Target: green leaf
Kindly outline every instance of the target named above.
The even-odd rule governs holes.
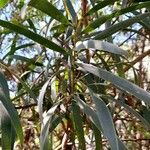
[[[91,121],[97,128],[98,130],[103,132],[104,133],[100,123],[97,115],[95,111],[89,106],[78,97],[76,96],[74,96],[74,98],[77,102],[79,105],[81,109],[84,113],[84,114],[88,115],[87,116]],[[123,143],[124,142],[120,141],[121,140],[117,137],[118,138],[118,142],[119,148],[121,150],[127,150],[127,149]]]
[[[39,95],[38,101],[38,105],[36,106],[38,106],[38,110],[40,118],[41,123],[43,123],[43,102],[45,93],[51,79],[52,78],[48,79],[42,87]]]
[[[1,102],[0,103],[0,110],[1,126],[1,134],[2,136],[1,141],[2,149],[11,150],[13,150],[15,139],[16,132],[15,132],[14,128],[11,123],[11,120],[7,112],[7,111]]]
[[[96,126],[92,123],[92,127],[95,138],[95,143],[96,147],[95,150],[103,150],[102,145],[102,140],[101,133]]]
[[[53,116],[56,110],[60,103],[59,101],[58,103],[54,104],[48,111],[46,114],[47,115],[43,118],[43,122],[41,130],[40,139],[40,149],[42,150],[45,149],[43,150],[48,150],[48,135],[49,129],[51,122]]]
[[[79,144],[79,149],[84,150],[86,150],[85,140],[84,135],[83,124],[83,120],[80,113],[80,109],[78,105],[77,105],[75,101],[73,101],[72,104],[73,118],[73,120],[75,128],[76,133],[78,138]]]
[[[7,82],[5,79],[4,75],[0,72],[0,101],[6,110],[11,120],[11,122],[14,128],[17,135],[20,140],[21,144],[23,141],[23,133],[19,118],[19,117],[16,110],[11,102],[10,98],[9,97],[9,91],[8,87]]]
[[[77,15],[70,0],[64,0],[64,4],[67,8],[66,12],[67,11],[69,11],[70,14],[73,20],[73,22],[76,22],[77,20]]]
[[[53,18],[60,22],[65,24],[69,24],[69,22],[65,16],[60,12],[62,11],[59,11],[56,7],[46,0],[37,0],[39,1],[35,0],[31,0],[29,3],[29,6],[31,6],[39,10],[40,10],[48,15]]]
[[[102,129],[97,115],[95,111],[91,109],[88,105],[79,98],[76,96],[74,96],[74,98],[78,103],[79,106],[84,113],[85,114],[86,114],[89,119],[90,119],[93,124],[95,124],[96,127],[101,131],[102,131]]]
[[[87,49],[91,48],[94,49],[102,50],[112,53],[116,54],[123,55],[127,56],[128,54],[128,53],[120,48],[113,44],[108,42],[104,42],[99,40],[86,40],[88,41],[81,42],[81,41],[76,44],[76,50]]]
[[[112,73],[109,72],[100,68],[98,68],[90,64],[80,63],[77,64],[82,68],[83,68],[84,71],[87,71],[101,78],[110,82],[120,89],[124,91],[129,92],[131,94],[132,94],[139,99],[144,101],[146,104],[150,105],[150,93],[146,91],[138,86],[122,78],[112,74]]]
[[[145,14],[138,15],[129,19],[126,20],[118,23],[114,25],[113,25],[105,30],[97,34],[94,38],[95,39],[100,40],[108,37],[112,35],[120,30],[121,30],[128,27],[133,24],[141,21],[147,17],[149,17],[150,13],[143,13]]]
[[[10,1],[8,0],[1,0],[0,3],[0,9],[1,9]]]
[[[90,90],[90,95],[91,95],[93,100],[95,104],[96,110],[97,115],[99,120],[104,133],[104,137],[105,135],[109,141],[110,145],[112,149],[113,150],[119,150],[118,141],[118,140],[115,129],[113,122],[113,120],[110,112],[108,108],[101,98],[100,98],[97,96],[91,91]]]
[[[63,54],[67,54],[66,50],[61,47],[57,45],[53,42],[33,32],[21,26],[13,24],[9,22],[2,20],[0,20],[0,26],[7,28],[25,36],[42,45],[57,52],[59,52]]]
[[[92,22],[92,23],[87,26],[83,31],[85,33],[87,33],[95,29],[104,23],[108,20],[110,20],[114,18],[115,17],[117,17],[123,14],[131,12],[139,9],[146,8],[150,8],[150,2],[144,2],[146,3],[136,4],[120,10],[118,10],[109,15],[100,16],[100,17],[93,21]]]
[[[89,10],[87,14],[88,15],[90,15],[105,7],[112,4],[116,1],[117,1],[119,0],[114,0],[108,1],[110,0],[105,0],[101,2],[100,2]]]
[[[130,114],[134,116],[138,119],[143,123],[144,126],[145,124],[145,128],[146,126],[149,131],[150,129],[150,123],[137,112],[129,106],[124,103],[121,101],[117,101],[117,103],[124,107]]]

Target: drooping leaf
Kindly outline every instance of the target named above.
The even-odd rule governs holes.
[[[108,20],[110,20],[115,17],[121,16],[123,14],[131,12],[136,10],[141,9],[147,7],[145,8],[150,8],[150,2],[144,2],[146,3],[136,4],[132,6],[130,6],[126,8],[119,10],[116,11],[109,15],[105,15],[101,16],[95,20],[90,24],[82,31],[85,33],[87,33],[95,29],[104,23]]]
[[[73,21],[76,22],[77,20],[77,15],[74,8],[73,7],[73,6],[70,0],[64,0],[64,5],[65,5],[67,10],[65,11],[69,11],[69,12],[71,16]]]
[[[138,86],[122,78],[112,74],[112,73],[109,72],[100,68],[98,68],[90,64],[80,63],[77,64],[82,68],[83,68],[83,70],[87,71],[101,78],[110,82],[120,89],[134,95],[134,96],[143,101],[147,104],[150,105],[150,93],[146,91]]]
[[[0,9],[1,9],[10,1],[8,0],[1,0],[0,3]]]
[[[76,96],[74,96],[74,98],[77,102],[78,103],[80,108],[83,112],[83,113],[87,115],[87,116],[90,120],[97,128],[99,131],[104,133],[103,130],[103,128],[102,128],[97,115],[95,111],[89,106],[78,97]],[[117,137],[118,141],[119,149],[122,150],[127,150],[127,149],[121,140]]]
[[[118,103],[119,104],[125,108],[127,112],[128,112],[133,116],[134,116],[138,119],[143,123],[144,126],[145,124],[145,128],[146,126],[149,131],[150,129],[150,123],[145,119],[137,112],[129,106],[126,104],[120,101],[117,101]]]
[[[84,150],[86,150],[85,140],[84,135],[83,124],[83,120],[80,113],[80,109],[78,105],[77,105],[75,101],[73,101],[72,104],[73,117],[73,121],[74,123],[75,129],[79,142],[79,149]]]
[[[23,35],[42,45],[57,52],[64,53],[62,54],[67,54],[66,50],[61,47],[57,45],[53,42],[33,32],[19,25],[16,25],[6,21],[2,20],[0,20],[0,26],[7,28],[13,31]]]
[[[48,15],[53,18],[62,23],[66,24],[70,23],[69,22],[65,16],[60,12],[62,11],[60,11],[53,5],[49,2],[45,0],[37,0],[39,1],[35,0],[31,0],[29,3],[29,6],[31,6],[39,10],[40,10]]]
[[[127,56],[128,54],[128,53],[115,45],[108,42],[104,42],[99,40],[86,40],[88,41],[78,42],[77,42],[76,46],[76,50],[87,49],[91,48],[94,49],[102,50],[112,53],[116,54],[123,55]]]
[[[102,140],[101,133],[96,126],[92,123],[92,127],[95,138],[95,150],[102,150],[103,148],[102,144]]]
[[[13,127],[14,128],[18,138],[19,138],[21,143],[23,142],[23,133],[21,125],[19,118],[19,117],[16,110],[10,100],[9,95],[9,91],[8,87],[7,82],[5,79],[4,75],[0,72],[0,100],[3,106],[7,112],[11,120],[11,123]]]
[[[81,109],[88,117],[95,125],[101,132],[102,130],[102,129],[97,115],[95,111],[91,109],[88,105],[79,98],[76,96],[74,96],[75,100],[78,102],[79,106]]]
[[[135,23],[137,23],[141,21],[145,18],[149,16],[150,14],[150,13],[143,13],[145,14],[141,14],[126,20],[118,23],[114,25],[113,25],[105,30],[97,34],[94,38],[95,39],[100,40],[106,38],[107,38],[107,37],[112,35],[120,30],[121,30],[130,26]]]
[[[51,78],[47,80],[41,89],[38,100],[38,110],[40,118],[41,123],[43,123],[43,115],[42,117],[43,113],[43,102],[45,93],[51,79]]]
[[[48,150],[48,145],[49,147],[48,142],[48,135],[49,129],[53,115],[54,115],[54,113],[59,105],[61,103],[59,102],[55,104],[48,110],[48,111],[43,119],[43,122],[41,130],[40,139],[40,148],[41,150],[45,149],[43,150]]]
[[[117,0],[110,0],[112,1],[106,0],[102,0],[104,1],[100,2],[93,7],[88,11],[87,15],[90,15],[105,7],[112,4],[116,1],[119,1]]]
[[[11,122],[11,120],[8,113],[7,112],[7,111],[1,102],[0,100],[0,112],[1,128],[1,141],[2,149],[11,150],[13,150],[15,139],[16,133],[14,128]]]
[[[105,135],[109,141],[110,145],[112,149],[113,150],[119,150],[118,141],[118,140],[115,129],[113,122],[113,120],[110,112],[108,108],[101,98],[97,96],[91,91],[90,90],[90,95],[91,95],[93,100],[95,104],[96,110],[97,115],[99,120],[104,133],[104,137]]]

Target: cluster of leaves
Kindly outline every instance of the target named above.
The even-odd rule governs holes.
[[[106,0],[101,1],[91,0],[82,0],[81,3],[74,3],[70,0],[64,0],[60,3],[56,1],[49,2],[45,0],[30,0],[27,4],[23,4],[21,10],[21,15],[9,20],[0,19],[0,27],[1,25],[0,36],[4,35],[13,36],[12,42],[9,50],[0,61],[0,66],[3,72],[0,75],[0,91],[1,143],[2,149],[13,149],[15,141],[18,139],[23,143],[23,132],[18,113],[16,109],[27,109],[36,105],[38,110],[32,109],[33,117],[33,122],[39,118],[40,125],[36,124],[40,129],[40,149],[54,149],[58,146],[57,139],[61,149],[67,149],[78,148],[83,150],[87,149],[86,139],[86,135],[94,135],[95,149],[100,150],[103,146],[102,137],[106,137],[112,150],[128,149],[117,135],[113,119],[113,110],[118,106],[125,109],[134,116],[150,131],[150,125],[148,117],[144,117],[128,104],[129,98],[136,100],[139,104],[145,103],[144,109],[148,112],[150,103],[150,93],[149,93],[135,84],[125,79],[127,70],[135,67],[128,61],[129,56],[128,52],[119,47],[114,44],[114,39],[117,35],[124,30],[138,34],[143,34],[130,28],[133,24],[137,23],[145,29],[150,31],[149,22],[150,11],[149,13],[150,2],[135,3],[133,2],[128,3],[124,0],[114,0],[110,1]],[[7,80],[12,81],[16,84],[17,89],[13,97],[9,93],[10,91],[8,87]],[[42,17],[47,21],[43,29],[39,29],[39,24],[37,23]],[[8,4],[7,8],[12,4],[7,1],[3,0],[0,3],[1,8]],[[21,49],[29,49],[27,56],[21,56]],[[103,10],[108,7],[114,9],[104,15]],[[79,16],[75,9],[78,5],[82,5],[79,9]],[[63,6],[59,9],[55,7],[58,3]],[[21,41],[26,36],[25,43]],[[142,13],[144,7],[147,12]],[[38,54],[33,54],[36,49]],[[113,5],[117,5],[116,9]],[[32,13],[33,10],[37,13]],[[104,28],[104,24],[107,26]],[[40,14],[41,16],[35,15]]]

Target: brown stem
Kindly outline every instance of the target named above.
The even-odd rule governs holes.
[[[124,72],[128,71],[130,68],[138,62],[140,61],[145,57],[150,54],[150,50],[147,51],[143,53],[138,57],[130,63],[130,65],[125,67],[124,70]]]

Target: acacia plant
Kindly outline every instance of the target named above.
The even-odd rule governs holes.
[[[84,150],[91,148],[99,150],[104,149],[121,150],[130,148],[134,149],[134,145],[124,141],[126,134],[123,127],[126,125],[130,128],[136,126],[149,137],[150,123],[148,119],[149,113],[150,97],[150,93],[145,90],[148,85],[141,86],[138,81],[139,74],[134,65],[148,55],[150,51],[144,52],[139,56],[136,55],[132,45],[128,45],[132,37],[145,37],[146,41],[150,30],[150,11],[149,13],[150,2],[135,2],[124,0],[83,0],[79,1],[67,0],[58,1],[46,0],[31,0],[27,3],[23,0],[13,1],[5,0],[1,0],[0,3],[1,10],[0,27],[1,44],[2,54],[0,58],[0,66],[1,70],[0,77],[0,115],[1,121],[0,138],[0,142],[2,149],[14,149],[32,148],[44,150],[49,149],[79,149]],[[130,116],[131,124],[122,121],[121,125],[122,127],[118,127],[117,121]],[[129,71],[134,76],[131,80],[128,75]],[[11,9],[11,13],[6,12]],[[135,124],[136,119],[139,123]],[[119,131],[123,128],[122,133]],[[38,145],[35,140],[39,141]],[[131,37],[131,33],[134,33]]]

